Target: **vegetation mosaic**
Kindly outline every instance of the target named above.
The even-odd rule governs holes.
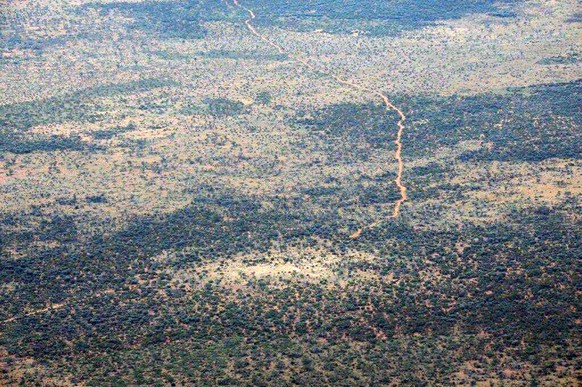
[[[582,139],[581,5],[577,0],[428,1],[424,0],[293,1],[289,0],[8,0],[0,5],[0,385],[49,386],[199,385],[252,386],[377,386],[382,385],[579,386],[581,375]]]

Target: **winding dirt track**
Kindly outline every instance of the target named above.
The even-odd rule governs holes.
[[[398,163],[398,171],[395,183],[399,190],[401,197],[395,202],[391,218],[399,217],[401,204],[407,200],[406,188],[402,183],[402,176],[404,168],[402,157],[402,143],[401,141],[404,128],[405,115],[399,108],[394,105],[386,95],[379,91],[369,89],[333,74],[320,70],[302,58],[288,52],[281,46],[258,32],[251,23],[256,17],[253,11],[241,5],[238,0],[233,0],[234,5],[246,11],[251,17],[245,21],[245,23],[250,32],[269,45],[275,48],[280,54],[284,54],[315,72],[318,72],[335,80],[339,83],[380,97],[385,105],[387,110],[393,110],[399,115],[399,120],[397,123],[398,129],[395,141],[396,146],[395,157]],[[33,311],[9,318],[0,322],[2,324],[13,322],[23,317],[31,316],[47,312],[53,310],[60,310],[68,304],[66,303],[54,304],[45,308]],[[349,236],[353,239],[358,238],[364,230],[372,228],[379,224],[384,220],[380,219],[373,222],[361,228]]]
[[[407,199],[406,187],[402,183],[402,178],[404,167],[402,156],[402,136],[404,129],[404,123],[406,116],[403,112],[391,102],[388,96],[379,91],[369,89],[334,74],[323,71],[310,64],[307,60],[288,52],[280,45],[258,32],[252,24],[252,22],[256,17],[255,13],[250,9],[240,4],[238,0],[232,0],[235,6],[246,11],[250,17],[244,22],[251,33],[266,43],[274,48],[281,54],[285,54],[290,58],[302,64],[311,70],[325,75],[335,80],[339,83],[380,97],[385,105],[387,110],[393,110],[398,114],[399,120],[397,123],[398,129],[395,140],[396,148],[395,155],[398,165],[397,177],[394,181],[400,192],[400,198],[394,203],[393,212],[391,218],[397,218],[400,213],[400,207]],[[351,235],[350,238],[354,239],[360,236],[363,230],[373,228],[379,224],[384,220],[377,220],[361,228]]]

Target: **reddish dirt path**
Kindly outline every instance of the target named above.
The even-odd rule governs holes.
[[[240,4],[239,0],[232,0],[235,6],[244,10],[249,14],[250,18],[245,21],[246,26],[251,33],[275,49],[281,54],[285,54],[292,59],[302,64],[311,70],[321,73],[335,80],[339,83],[366,92],[373,94],[381,98],[387,110],[393,110],[398,114],[399,118],[397,123],[398,129],[395,141],[396,147],[395,155],[398,165],[397,177],[394,182],[400,193],[400,198],[394,203],[393,212],[391,218],[397,218],[400,213],[400,207],[408,199],[406,188],[402,183],[402,177],[404,169],[404,165],[402,157],[402,138],[406,116],[403,111],[394,105],[386,95],[379,91],[366,88],[334,74],[325,72],[317,68],[304,59],[288,52],[280,45],[258,32],[252,24],[252,22],[256,17],[255,13],[250,9]],[[363,230],[373,228],[379,224],[384,220],[377,220],[361,228],[351,235],[350,238],[354,239],[360,236]]]

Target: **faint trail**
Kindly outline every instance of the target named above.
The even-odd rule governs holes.
[[[244,22],[251,33],[269,45],[275,48],[280,54],[284,54],[296,61],[301,63],[311,70],[317,72],[321,73],[335,80],[339,83],[380,97],[385,105],[387,110],[393,110],[399,115],[399,120],[397,123],[398,129],[395,141],[396,147],[395,155],[398,165],[397,177],[394,181],[400,192],[400,198],[395,202],[391,218],[397,218],[400,213],[400,206],[408,199],[406,188],[402,183],[402,178],[404,167],[402,156],[402,136],[404,129],[404,122],[407,116],[399,108],[394,105],[386,95],[379,91],[369,89],[334,74],[323,71],[317,68],[304,59],[288,52],[280,45],[274,42],[258,32],[251,23],[256,17],[255,13],[250,9],[240,4],[238,0],[233,0],[234,5],[244,10],[249,14],[250,18]],[[384,220],[377,220],[361,228],[349,236],[354,239],[360,236],[365,229],[373,228]]]
[[[62,304],[52,304],[51,306],[33,311],[9,318],[0,322],[1,323],[7,323],[15,321],[21,318],[35,315],[47,312],[53,310],[57,310],[61,309],[68,304],[64,303],[60,303]]]
[[[51,304],[50,306],[40,309],[34,310],[29,312],[14,316],[10,318],[0,321],[0,324],[4,323],[8,323],[16,321],[25,317],[33,316],[51,311],[56,311],[61,309],[65,307],[74,301],[78,302],[85,302],[102,296],[106,294],[112,294],[114,293],[113,289],[96,292],[96,293],[83,299],[77,300],[73,300],[69,299],[61,303]]]

